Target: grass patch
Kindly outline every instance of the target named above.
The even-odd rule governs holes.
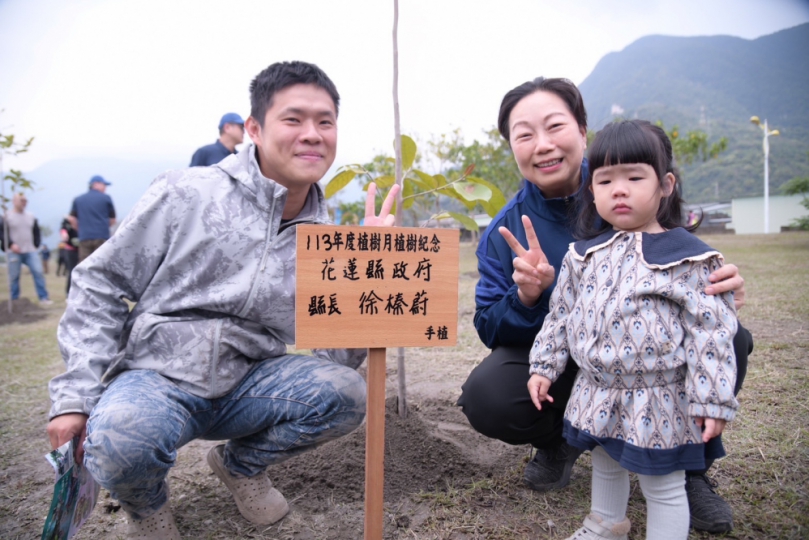
[[[726,432],[727,456],[710,471],[735,512],[735,528],[730,538],[809,538],[809,401],[809,232],[771,235],[701,237],[739,267],[746,283],[746,304],[739,317],[755,337],[755,348],[740,398],[741,412]],[[42,456],[49,450],[45,429],[49,404],[46,382],[63,369],[56,340],[56,327],[64,307],[64,278],[46,277],[54,305],[43,320],[27,323],[22,313],[18,322],[0,327],[0,398],[3,402],[0,431],[5,447],[0,456],[0,538],[30,538],[39,536],[52,489],[53,473]],[[523,463],[516,462],[503,473],[465,485],[451,485],[410,495],[405,501],[386,501],[386,539],[475,539],[504,540],[566,537],[576,530],[589,509],[591,462],[587,453],[578,462],[569,488],[541,495],[524,488],[521,483]],[[347,501],[334,501],[324,515],[292,515],[270,530],[250,528],[227,500],[218,512],[196,516],[199,504],[214,505],[218,499],[205,468],[189,476],[190,454],[182,454],[171,498],[182,530],[199,538],[334,538],[317,532],[332,526],[342,531],[339,538],[361,537],[361,521]],[[469,370],[481,359],[481,348],[472,324],[476,267],[473,245],[461,244],[461,265],[459,338],[457,347],[430,349],[430,363],[438,370],[449,363]],[[100,501],[96,521],[78,534],[77,540],[114,538],[109,524],[121,517],[102,515],[108,499]],[[637,483],[633,480],[629,511],[633,539],[644,538],[645,503]],[[36,301],[31,278],[23,272],[22,295]],[[7,309],[8,292],[1,286],[0,309]],[[713,536],[691,532],[691,538],[709,538]],[[6,283],[5,268],[0,267],[0,282]]]

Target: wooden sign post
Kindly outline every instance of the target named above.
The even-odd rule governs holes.
[[[297,234],[296,348],[368,348],[365,504],[365,540],[381,540],[383,531],[384,448],[386,357],[386,347],[406,347],[453,346],[457,343],[459,232],[453,229],[362,227],[327,225],[298,225]]]

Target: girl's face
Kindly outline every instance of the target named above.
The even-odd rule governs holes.
[[[579,126],[575,118],[562,99],[552,92],[538,91],[525,97],[514,107],[509,116],[510,144],[522,175],[530,182],[540,188],[547,199],[573,195],[579,187],[581,166],[586,146],[586,129]]]
[[[665,231],[659,224],[656,217],[662,198],[671,194],[674,186],[675,179],[673,174],[667,173],[661,184],[654,169],[648,164],[631,163],[600,167],[593,172],[591,189],[598,214],[616,229],[620,231],[657,233]]]

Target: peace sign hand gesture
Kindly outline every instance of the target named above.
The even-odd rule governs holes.
[[[400,188],[399,184],[394,184],[391,188],[383,203],[378,216],[375,213],[375,208],[376,184],[372,181],[368,187],[366,198],[364,226],[384,226],[389,227],[394,225],[395,219],[395,215],[390,213],[395,201]]]
[[[525,306],[532,307],[536,305],[542,292],[552,284],[555,277],[555,270],[549,263],[541,247],[531,222],[527,216],[523,215],[522,220],[528,244],[528,250],[524,248],[512,233],[505,227],[500,227],[499,231],[510,247],[517,255],[513,261],[514,271],[511,278],[518,287],[518,297]]]

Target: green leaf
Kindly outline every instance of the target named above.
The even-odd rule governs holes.
[[[507,203],[506,199],[501,190],[494,184],[482,178],[471,176],[469,176],[465,179],[469,182],[483,185],[487,187],[491,190],[492,194],[487,202],[495,209],[495,214]]]
[[[395,177],[387,175],[383,175],[378,177],[373,180],[379,190],[387,189],[393,186],[395,182]]]
[[[411,197],[414,193],[414,187],[415,185],[412,179],[406,178],[403,180],[403,184],[402,197],[403,201],[402,206],[404,210],[410,208],[415,200],[415,197]]]
[[[405,172],[412,168],[415,158],[417,150],[417,145],[413,139],[406,135],[401,135],[402,168]]]
[[[492,191],[485,185],[477,183],[463,181],[454,183],[453,186],[456,192],[468,201],[477,201],[481,200],[488,201],[492,195]]]
[[[465,228],[469,230],[478,231],[479,228],[476,222],[472,219],[469,216],[454,212],[447,212],[450,216],[461,224]]]
[[[409,176],[403,181],[408,182],[412,182],[415,186],[419,187],[423,191],[427,191],[432,188],[429,186],[419,178],[416,178]]]
[[[351,171],[357,174],[366,174],[369,172],[360,164],[350,164],[342,167],[341,170],[344,171]]]
[[[497,215],[500,209],[495,207],[491,202],[485,201],[479,201],[478,203],[482,207],[486,214],[493,218]]]
[[[436,182],[437,187],[445,186],[449,183],[448,182],[445,176],[440,174],[438,174],[433,176]]]
[[[402,197],[403,199],[412,195],[415,191],[415,187],[416,185],[412,178],[405,178],[403,181],[404,185],[402,187]]]
[[[355,178],[357,173],[351,170],[345,170],[338,174],[330,180],[325,190],[325,198],[330,198],[351,182]]]
[[[411,172],[417,175],[425,184],[429,186],[428,189],[433,189],[437,187],[436,179],[432,176],[419,170],[414,169]]]

